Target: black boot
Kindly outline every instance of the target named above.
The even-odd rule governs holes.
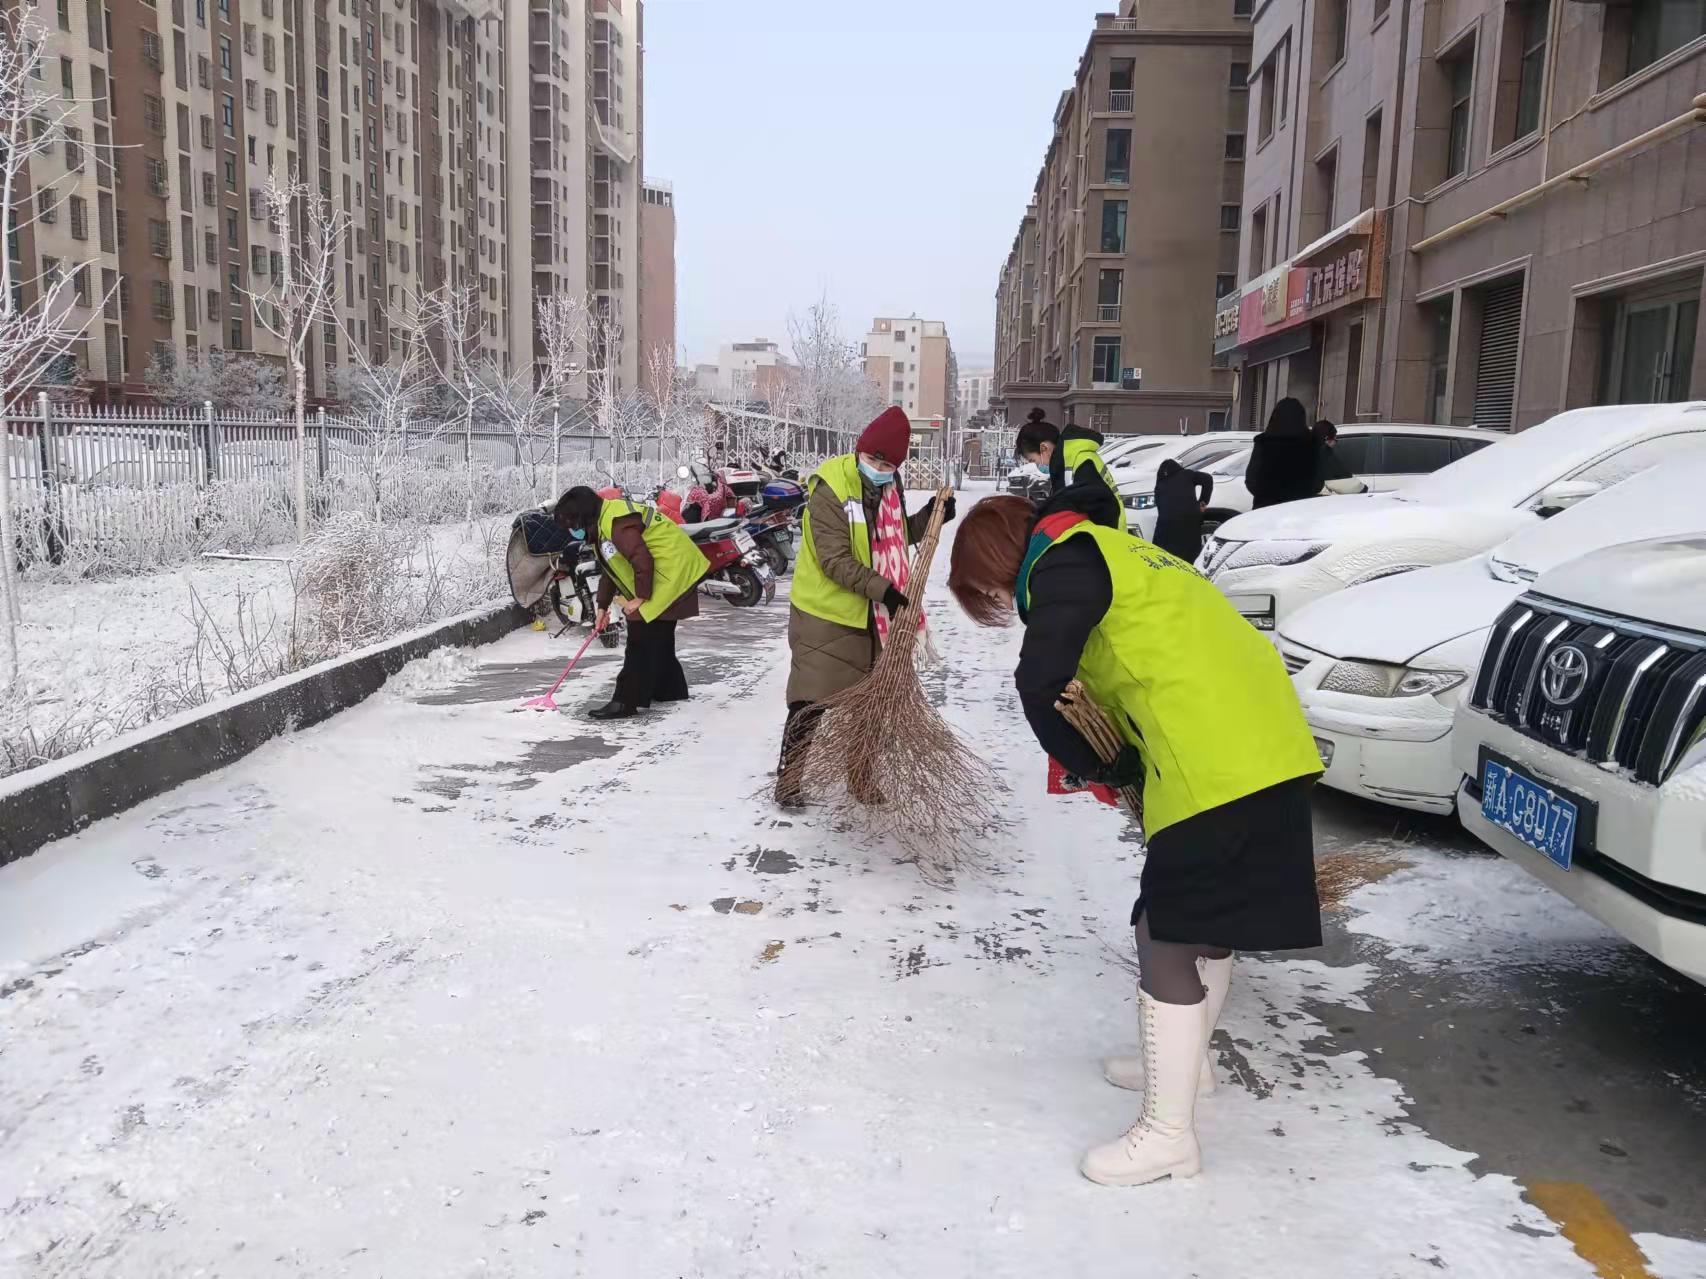
[[[596,720],[613,720],[633,717],[637,713],[636,708],[618,700],[613,700],[604,706],[589,712],[589,718]]]

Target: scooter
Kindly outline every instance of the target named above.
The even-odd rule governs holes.
[[[707,557],[710,567],[698,588],[702,594],[723,599],[733,607],[749,607],[774,600],[775,577],[765,555],[737,517],[682,526],[684,530]]]
[[[766,481],[748,511],[747,529],[764,554],[777,578],[786,574],[794,558],[796,533],[804,508],[806,493],[804,487],[796,481],[774,478]]]

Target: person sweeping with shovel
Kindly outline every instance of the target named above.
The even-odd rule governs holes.
[[[907,605],[908,548],[924,534],[937,499],[908,515],[899,470],[911,450],[911,423],[903,410],[892,406],[871,422],[859,436],[854,452],[829,459],[807,478],[808,499],[801,523],[801,545],[794,571],[789,622],[790,667],[786,718],[775,799],[785,807],[797,807],[802,801],[797,768],[790,767],[808,747],[822,713],[815,704],[856,685],[869,674],[892,619]],[[956,502],[949,495],[943,518],[953,519]]]
[[[686,676],[676,653],[676,624],[698,615],[696,588],[710,563],[681,527],[651,507],[623,499],[606,499],[590,488],[577,485],[562,496],[554,510],[554,521],[578,541],[592,541],[600,570],[598,631],[609,623],[609,610],[619,594],[629,624],[623,664],[610,703],[589,713],[593,719],[606,720],[628,718],[658,702],[683,701],[690,695]]]
[[[1026,628],[1016,679],[1025,715],[1038,741],[1065,769],[1102,786],[1140,786],[1147,853],[1132,917],[1138,956],[1141,1057],[1113,1057],[1103,1064],[1108,1082],[1145,1093],[1142,1111],[1125,1136],[1087,1152],[1080,1169],[1093,1182],[1121,1186],[1192,1176],[1201,1168],[1193,1117],[1198,1096],[1214,1086],[1206,1049],[1231,983],[1234,951],[1309,949],[1322,941],[1314,871],[1310,792],[1323,767],[1278,652],[1190,565],[1116,528],[1117,501],[1103,485],[1083,484],[1064,489],[1037,514],[1023,497],[987,497],[970,511],[952,546],[949,588],[976,623],[1007,625],[1016,611]],[[1058,708],[1063,694],[1076,679],[1111,722],[1122,747],[1110,763],[1091,746]]]

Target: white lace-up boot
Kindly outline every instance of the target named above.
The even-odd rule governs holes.
[[[1222,960],[1198,959],[1198,969],[1205,989],[1204,1014],[1208,1024],[1208,1041],[1217,1027],[1230,984],[1233,960],[1229,957]],[[1132,1091],[1142,1091],[1145,1084],[1143,1053],[1140,1044],[1138,1053],[1115,1055],[1104,1059],[1102,1064],[1104,1076],[1113,1086]],[[1213,1093],[1216,1085],[1212,1048],[1207,1048],[1198,1087],[1198,1097],[1205,1097]]]
[[[1168,1177],[1185,1178],[1200,1172],[1200,1153],[1194,1129],[1194,1112],[1207,1033],[1204,1004],[1181,1005],[1161,1003],[1139,990],[1145,1075],[1144,1108],[1137,1121],[1123,1137],[1090,1150],[1083,1159],[1080,1172],[1091,1181],[1110,1186],[1135,1186]]]

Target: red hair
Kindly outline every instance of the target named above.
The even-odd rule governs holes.
[[[1004,626],[1012,623],[1013,615],[1004,597],[1013,594],[1036,512],[1032,503],[1022,497],[999,495],[981,499],[960,523],[952,543],[948,586],[966,613],[977,623],[987,626]]]

